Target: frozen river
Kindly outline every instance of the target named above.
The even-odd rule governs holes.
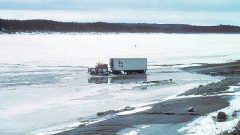
[[[33,134],[59,130],[66,130],[77,125],[81,121],[90,119],[95,117],[97,112],[112,109],[120,109],[126,106],[139,106],[163,100],[178,94],[196,86],[221,79],[203,75],[186,73],[180,70],[181,67],[203,63],[216,63],[233,61],[240,58],[240,35],[208,34],[22,34],[10,35],[4,34],[0,36],[0,134]],[[118,78],[92,78],[88,76],[86,67],[94,66],[96,62],[102,62],[107,63],[111,57],[144,57],[148,58],[148,71],[146,76],[139,78],[120,79]],[[145,81],[166,80],[165,79],[173,79],[173,83],[161,84],[145,84],[141,82]]]

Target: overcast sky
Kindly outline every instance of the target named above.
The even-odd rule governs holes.
[[[56,11],[65,11],[69,14],[64,16],[66,18],[70,16],[69,20],[78,21],[81,19],[80,21],[101,21],[124,22],[144,22],[167,23],[177,23],[175,22],[184,23],[196,23],[209,25],[214,24],[229,24],[240,25],[240,0],[0,0],[0,18],[10,18],[19,17],[23,19],[25,15],[26,19],[30,18],[34,18],[28,13],[35,13],[36,19],[40,19],[45,13],[45,16],[41,18],[45,19],[52,16],[53,17],[49,10]],[[19,14],[19,10],[23,10],[28,12]],[[70,17],[73,13],[75,17]],[[77,17],[76,12],[80,15]],[[104,16],[107,14],[109,16]],[[38,11],[42,11],[42,13]],[[86,18],[82,17],[85,16]]]
[[[13,9],[30,10],[51,10],[49,9],[56,10],[114,10],[119,9],[119,10],[123,9],[134,10],[143,10],[178,11],[206,11],[229,12],[240,12],[240,0],[0,0],[0,9],[8,9],[15,10]]]

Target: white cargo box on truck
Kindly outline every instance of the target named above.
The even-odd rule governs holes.
[[[111,58],[110,61],[110,67],[113,72],[118,71],[130,72],[133,71],[141,71],[146,72],[147,68],[147,58]]]

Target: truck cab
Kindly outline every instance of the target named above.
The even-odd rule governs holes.
[[[91,75],[97,75],[102,76],[109,75],[108,66],[108,64],[97,63],[95,67],[96,68],[88,68],[88,73]]]

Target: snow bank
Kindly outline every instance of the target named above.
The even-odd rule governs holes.
[[[235,95],[233,99],[230,102],[230,106],[215,112],[211,113],[206,116],[201,116],[203,117],[198,118],[191,123],[187,124],[188,125],[178,130],[178,132],[183,134],[190,135],[190,134],[193,135],[217,135],[225,131],[232,131],[233,129],[237,124],[240,120],[240,117],[233,117],[232,115],[234,111],[238,111],[240,110],[240,87],[238,86],[233,86],[228,90],[232,92],[235,91]],[[225,112],[228,116],[227,121],[223,122],[217,122],[216,119],[217,113],[220,111],[221,111]],[[237,114],[238,116],[240,115],[239,111]]]

